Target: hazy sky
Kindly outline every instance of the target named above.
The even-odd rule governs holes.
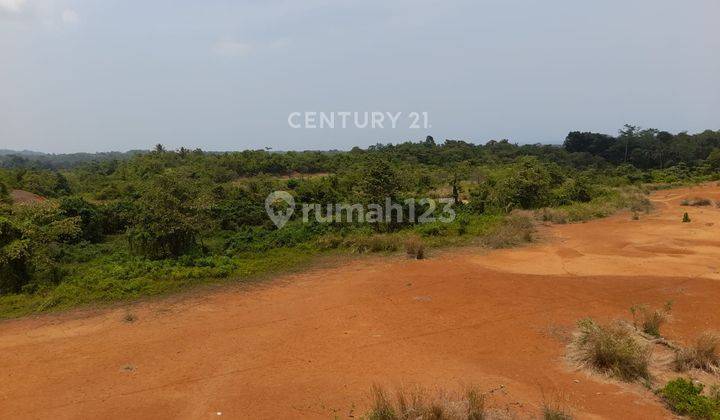
[[[672,131],[720,129],[720,0],[534,0],[374,0],[202,1],[172,0],[0,0],[0,148],[27,149],[55,152],[126,150],[162,143],[171,148],[183,146],[219,150],[271,147],[275,149],[339,149],[434,136],[483,142],[493,138],[508,138],[519,143],[560,142],[569,131],[577,129],[615,133],[625,122]],[[330,112],[376,112],[402,113],[396,129],[384,128],[291,128],[287,120],[291,112]],[[428,112],[430,128],[410,129],[410,112]]]

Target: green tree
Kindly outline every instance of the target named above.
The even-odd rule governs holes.
[[[361,172],[360,179],[358,183],[358,193],[365,203],[372,203],[384,206],[386,198],[393,200],[397,197],[400,189],[400,184],[398,178],[398,174],[386,160],[378,158],[372,158],[365,166],[361,167]]]
[[[128,233],[128,237],[131,249],[135,253],[152,259],[175,258],[193,249],[197,245],[198,229],[197,211],[193,203],[192,196],[188,188],[183,183],[165,176],[160,176],[146,186],[138,200],[134,204],[135,208]]]
[[[48,282],[56,282],[60,280],[60,274],[57,261],[60,247],[64,242],[72,240],[81,234],[80,217],[66,217],[57,203],[50,201],[28,205],[14,206],[10,217],[0,217],[0,275],[0,293],[16,293],[21,291],[23,287],[32,281],[37,283]]]
[[[100,242],[103,237],[103,224],[102,215],[99,211],[97,206],[87,201],[78,195],[60,198],[60,209],[69,217],[80,217],[82,234],[80,238],[92,242]]]
[[[536,208],[546,205],[550,196],[551,180],[550,174],[543,164],[537,158],[525,156],[519,159],[517,163],[511,166],[508,174],[498,182],[498,201],[506,210],[510,210],[514,208],[520,208],[527,209]]]

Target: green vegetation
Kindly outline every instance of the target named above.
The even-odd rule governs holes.
[[[621,323],[613,323],[605,325],[598,324],[593,319],[582,319],[578,324],[579,333],[574,342],[576,356],[579,361],[596,370],[626,382],[630,382],[640,379],[648,380],[650,376],[648,368],[650,353],[649,349],[633,337],[631,330]]]
[[[563,146],[515,145],[504,139],[480,145],[450,139],[439,145],[430,137],[418,143],[382,144],[346,152],[283,152],[251,151],[216,153],[184,149],[170,151],[159,145],[151,151],[101,154],[0,156],[0,318],[99,302],[110,302],[160,294],[198,284],[232,280],[243,281],[305,265],[324,253],[406,252],[416,258],[426,258],[428,249],[451,245],[477,244],[497,248],[514,246],[533,240],[533,218],[560,223],[582,221],[605,216],[625,207],[637,213],[651,211],[642,184],[689,183],[719,178],[720,132],[708,131],[694,135],[669,133],[626,127],[618,137],[570,132]],[[404,217],[369,224],[358,219],[337,221],[343,211],[327,204],[384,204],[387,197],[399,205],[394,211]],[[294,213],[286,226],[278,230],[266,215],[265,198],[276,189],[289,192],[295,201]],[[25,190],[48,198],[43,203],[11,203],[9,190]],[[449,206],[418,203],[413,217],[407,198],[450,198]],[[450,224],[439,221],[450,209],[458,216]],[[301,223],[305,204],[317,204],[321,207],[308,207],[309,223]],[[424,224],[423,216],[436,218]]]
[[[664,388],[660,389],[658,393],[665,401],[671,410],[678,414],[687,416],[693,419],[701,419],[716,420],[720,419],[720,398],[716,395],[707,396],[702,394],[704,386],[701,384],[695,384],[690,380],[680,378],[667,383]]]

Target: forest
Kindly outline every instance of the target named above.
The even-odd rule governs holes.
[[[491,247],[508,247],[532,240],[532,222],[568,223],[606,216],[627,207],[636,218],[651,210],[644,195],[649,189],[720,179],[720,131],[675,134],[627,125],[615,136],[589,132],[571,131],[561,145],[518,145],[506,140],[492,140],[482,145],[460,140],[437,142],[430,136],[420,141],[378,145],[346,151],[267,151],[209,152],[182,148],[171,151],[159,144],[151,150],[120,153],[53,155],[4,151],[0,154],[0,318],[90,304],[125,300],[166,293],[193,285],[227,281],[250,281],[272,274],[300,268],[322,255],[406,251],[422,258],[427,248],[478,243]],[[457,216],[452,223],[418,223],[418,219],[406,218],[400,223],[303,223],[296,212],[288,224],[279,230],[266,215],[265,198],[275,190],[289,191],[298,207],[305,203],[382,203],[387,198],[401,202],[409,198],[451,198]]]

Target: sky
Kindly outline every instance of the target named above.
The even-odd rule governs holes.
[[[720,130],[720,3],[716,0],[615,0],[593,1],[563,0],[220,0],[0,0],[0,149],[25,149],[56,153],[146,149],[160,142],[169,148],[185,147],[218,150],[270,148],[276,150],[347,149],[357,146],[422,139],[431,134],[436,140],[461,139],[478,143],[505,138],[518,143],[560,143],[570,130],[616,133],[625,123],[674,132]],[[384,113],[383,127],[361,126],[366,112]],[[334,127],[320,127],[313,115],[336,118]],[[338,121],[340,112],[350,112],[345,128]],[[394,128],[388,115],[397,116]]]

